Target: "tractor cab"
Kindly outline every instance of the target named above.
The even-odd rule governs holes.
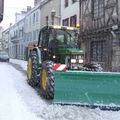
[[[78,39],[78,31],[77,29],[72,27],[58,26],[46,26],[48,27],[44,27],[40,32],[39,37],[38,46],[41,46],[42,57],[42,61],[49,60],[54,61],[52,62],[57,63],[66,64],[68,69],[77,69],[83,66],[84,60],[84,53],[83,51],[78,49],[77,43]]]

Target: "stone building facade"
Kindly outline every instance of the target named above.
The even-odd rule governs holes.
[[[120,71],[120,1],[118,0],[81,0],[80,5],[80,20],[81,24],[80,31],[80,46],[85,50],[86,54],[86,62],[91,63],[100,63],[103,67],[105,71]]]

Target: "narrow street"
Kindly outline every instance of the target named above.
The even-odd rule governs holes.
[[[74,106],[66,106],[56,105],[52,105],[44,101],[39,95],[36,91],[36,90],[29,86],[26,81],[27,78],[25,74],[26,65],[26,61],[24,65],[23,63],[22,65],[23,61],[17,60],[11,60],[11,63],[0,63],[0,110],[0,120],[120,120],[120,111],[115,111],[117,112],[111,111],[102,111],[98,109],[92,109]],[[14,68],[13,66],[14,63]],[[23,67],[23,71],[22,69]]]

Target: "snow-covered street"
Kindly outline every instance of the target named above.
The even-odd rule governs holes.
[[[31,112],[30,111],[23,99],[25,99],[24,98],[27,94],[26,95],[24,93],[28,93],[30,95],[29,92],[31,90],[31,94],[34,94],[32,90],[28,87],[28,89],[24,89],[25,83],[23,80],[23,84],[21,84],[23,79],[24,81],[25,79],[25,77],[23,76],[17,71],[12,67],[6,63],[0,63],[0,82],[1,80],[0,87],[0,120],[32,120],[36,119],[37,120],[37,118],[35,114]],[[33,98],[31,97],[33,96],[29,96],[29,97]],[[24,97],[22,95],[24,94]],[[26,99],[27,101],[27,96]]]
[[[74,106],[66,106],[56,105],[52,105],[44,101],[36,91],[36,90],[27,84],[26,80],[27,78],[25,74],[19,70],[18,70],[8,63],[1,63],[0,61],[0,120],[120,120],[120,111],[103,111],[98,109],[92,109]],[[10,62],[16,64],[18,64],[22,69],[26,71],[27,67],[25,66],[27,65],[26,61],[11,59]]]

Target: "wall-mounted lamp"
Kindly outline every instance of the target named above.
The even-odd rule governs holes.
[[[56,12],[53,8],[51,11],[51,15],[52,25],[54,25],[54,20],[56,13]]]

